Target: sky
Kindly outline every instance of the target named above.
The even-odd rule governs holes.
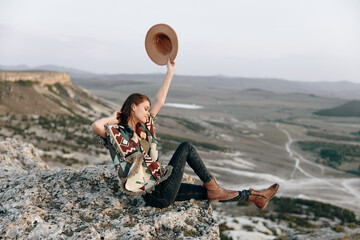
[[[151,61],[146,52],[144,43],[146,34],[150,27],[159,23],[166,23],[176,31],[179,43],[175,74],[204,76],[221,75],[232,77],[254,77],[277,78],[301,81],[347,81],[360,83],[360,0],[230,0],[224,1],[206,0],[158,1],[140,0],[129,1],[115,0],[92,1],[88,0],[0,0],[0,65],[12,66],[24,64],[32,67],[51,64],[98,73],[160,73],[166,71],[166,67],[157,65]]]

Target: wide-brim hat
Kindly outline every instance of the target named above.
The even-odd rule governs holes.
[[[178,50],[178,41],[176,33],[169,25],[165,24],[156,24],[149,29],[146,36],[145,41],[145,47],[148,55],[152,61],[159,65],[166,65],[169,57],[172,62],[176,58]]]

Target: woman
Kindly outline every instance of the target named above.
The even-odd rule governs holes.
[[[254,202],[257,207],[264,209],[270,199],[274,196],[280,186],[277,183],[266,189],[258,191],[253,189],[238,191],[231,191],[220,187],[207,169],[193,145],[187,142],[181,143],[176,150],[169,163],[165,168],[162,168],[158,162],[157,142],[153,124],[153,120],[165,102],[168,91],[175,69],[175,63],[168,60],[167,65],[167,71],[164,81],[155,97],[155,103],[151,106],[149,98],[144,95],[136,93],[130,95],[123,104],[120,112],[115,112],[112,116],[95,121],[92,125],[94,132],[100,137],[103,144],[108,148],[118,175],[121,181],[121,190],[131,196],[136,195],[142,195],[147,205],[162,208],[169,206],[175,201],[180,201],[194,199],[216,201],[234,201],[243,200]],[[186,161],[203,182],[203,186],[190,184],[181,183]]]

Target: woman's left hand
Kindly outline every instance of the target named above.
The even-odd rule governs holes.
[[[175,68],[176,67],[175,62],[170,60],[170,58],[168,58],[167,65],[167,71],[172,74],[174,74]]]

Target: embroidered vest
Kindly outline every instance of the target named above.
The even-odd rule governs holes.
[[[157,142],[155,137],[155,133],[153,123],[153,118],[149,117],[148,121],[144,124],[139,126],[136,130],[136,135],[134,130],[130,127],[116,124],[110,124],[105,126],[107,138],[107,145],[115,167],[121,182],[121,191],[130,195],[141,195],[147,193],[152,192],[156,185],[165,180],[170,176],[172,170],[172,166],[166,166],[166,169],[162,170],[161,165],[157,162],[158,158]],[[148,151],[145,151],[143,145],[147,142],[148,144]],[[140,140],[137,135],[141,138]]]

